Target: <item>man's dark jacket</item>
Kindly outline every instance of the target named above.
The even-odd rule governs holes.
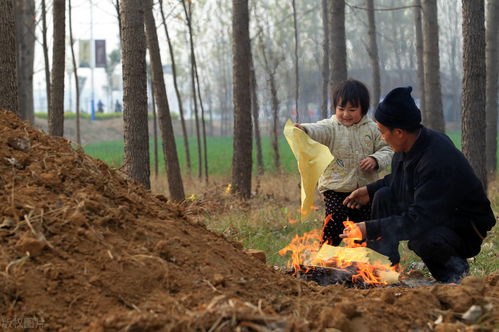
[[[465,256],[472,257],[479,253],[481,244],[487,233],[495,224],[496,220],[483,187],[466,158],[453,144],[451,140],[444,134],[422,127],[420,135],[409,152],[398,152],[394,154],[392,162],[392,173],[366,187],[372,200],[375,192],[382,187],[388,186],[393,196],[401,214],[366,222],[367,239],[371,241],[380,238],[392,242],[415,239],[424,232],[440,226],[445,226],[453,230],[463,239],[467,248]]]

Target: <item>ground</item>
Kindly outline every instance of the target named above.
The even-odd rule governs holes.
[[[20,121],[10,112],[0,111],[0,276],[0,315],[2,327],[68,331],[75,330],[104,331],[132,330],[139,331],[195,330],[244,331],[306,331],[310,330],[349,331],[458,331],[491,331],[498,328],[499,306],[499,271],[481,277],[468,277],[459,285],[434,285],[416,288],[398,287],[380,287],[365,289],[347,288],[341,285],[320,286],[294,278],[277,270],[245,252],[242,245],[226,234],[210,231],[201,217],[207,211],[239,208],[249,210],[253,205],[227,197],[223,189],[181,205],[170,202],[162,195],[155,195],[125,178],[121,172],[72,148],[66,139],[50,137]],[[474,320],[462,315],[474,305],[478,314]]]

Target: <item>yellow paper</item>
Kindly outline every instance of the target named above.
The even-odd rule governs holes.
[[[340,257],[344,260],[348,261],[352,261],[371,264],[378,263],[382,265],[391,265],[389,258],[369,248],[365,247],[348,248],[346,247],[331,246],[326,244],[324,244],[319,251],[314,259],[312,263],[320,261],[326,261],[334,257]]]
[[[313,140],[303,131],[298,128],[294,127],[293,122],[289,119],[284,126],[284,134],[293,153],[297,161],[299,170],[301,177],[301,212],[302,220],[304,220],[311,210],[313,205],[314,199],[315,189],[320,176],[334,158],[328,147]]]

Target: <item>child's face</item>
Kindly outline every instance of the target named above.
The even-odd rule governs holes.
[[[356,107],[352,106],[350,102],[347,102],[345,106],[341,106],[341,99],[336,108],[336,117],[339,122],[346,126],[350,126],[359,122],[362,118],[362,114],[360,104]]]

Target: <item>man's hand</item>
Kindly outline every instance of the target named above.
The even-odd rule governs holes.
[[[365,187],[364,185],[363,187],[359,188],[351,193],[349,196],[347,196],[343,202],[343,205],[348,206],[346,207],[354,209],[359,209],[364,205],[366,205],[369,201],[370,200],[366,185]]]
[[[376,159],[372,157],[367,157],[359,162],[359,167],[362,171],[366,171],[365,172],[374,170],[378,168],[378,164]]]
[[[365,222],[358,222],[360,223],[356,223],[351,226],[347,227],[342,231],[344,232],[338,236],[343,239],[346,238],[358,238],[359,236],[359,231],[361,235],[361,240],[365,240],[366,238],[366,227]]]

